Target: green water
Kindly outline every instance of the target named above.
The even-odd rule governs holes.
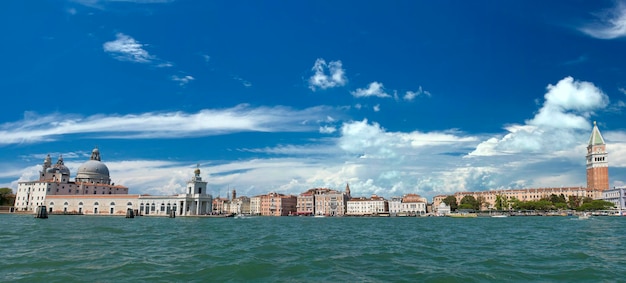
[[[600,217],[584,220],[568,217],[521,217],[460,219],[448,218],[354,218],[260,217],[245,219],[173,218],[140,217],[136,218],[85,216],[52,216],[48,219],[36,219],[29,215],[0,214],[1,233],[0,266],[0,282],[11,282],[257,282],[626,282],[626,217]]]

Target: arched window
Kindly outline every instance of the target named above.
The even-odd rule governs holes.
[[[68,205],[68,202],[64,202],[64,205]]]
[[[95,201],[94,206],[98,206],[99,204],[100,203],[96,202]]]
[[[50,202],[49,205],[52,206],[54,205],[54,202]]]
[[[132,202],[128,202],[127,204],[128,206],[132,206]]]
[[[110,205],[115,205],[115,203],[113,202],[111,202]]]
[[[79,205],[83,205],[83,202],[79,202]]]

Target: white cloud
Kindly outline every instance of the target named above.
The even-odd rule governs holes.
[[[126,2],[138,4],[156,4],[169,3],[174,1],[176,0],[71,0],[71,1],[79,4],[85,6],[97,9],[104,10],[105,10],[105,6],[110,3],[117,2]]]
[[[379,112],[380,110],[380,104],[376,104],[378,105],[373,106],[373,111],[375,112]]]
[[[193,80],[195,80],[195,78],[189,75],[187,75],[180,77],[176,75],[175,75],[171,77],[172,80],[177,82],[182,86],[186,85],[188,83]]]
[[[463,144],[476,142],[478,138],[471,136],[465,136],[459,135],[453,131],[445,132],[434,132],[424,133],[416,131],[407,133],[399,132],[388,132],[377,123],[370,124],[367,120],[344,123],[341,129],[341,137],[339,141],[339,145],[345,152],[363,154],[369,157],[376,158],[390,158],[407,154],[416,154],[418,149],[426,147],[450,147],[454,144]],[[413,153],[408,153],[403,150],[409,150]]]
[[[337,131],[338,130],[334,127],[330,126],[322,126],[319,128],[319,132],[323,134],[331,134]]]
[[[609,97],[592,83],[583,81],[576,81],[571,77],[566,77],[554,85],[548,85],[543,104],[536,115],[531,119],[526,121],[525,125],[510,125],[505,128],[509,132],[501,138],[491,138],[478,145],[474,151],[468,156],[490,156],[525,152],[530,153],[551,152],[570,149],[581,141],[591,128],[590,118],[594,111],[605,108],[609,103]]]
[[[351,94],[355,97],[367,97],[374,96],[382,98],[392,97],[387,93],[385,92],[383,84],[378,82],[373,82],[369,84],[367,88],[363,89],[359,88],[355,91],[351,92]]]
[[[111,41],[103,43],[103,48],[105,52],[111,53],[113,57],[121,61],[129,61],[139,63],[150,63],[155,58],[143,49],[144,45],[140,43],[133,38],[129,36],[119,32],[116,36],[116,40]]]
[[[415,99],[417,97],[422,95],[431,96],[431,94],[429,91],[423,90],[422,86],[419,86],[419,89],[416,91],[407,91],[403,97],[403,99],[407,101],[411,101]]]
[[[233,76],[233,80],[234,79],[240,82],[241,82],[244,87],[251,87],[252,85],[252,83],[242,78],[237,76]]]
[[[202,57],[206,63],[210,62],[211,57],[210,56],[205,54],[201,54]]]
[[[623,2],[618,2],[617,6],[612,9],[597,13],[598,18],[598,22],[580,28],[581,31],[595,38],[602,39],[613,39],[626,36],[626,6]]]
[[[531,120],[526,123],[531,125],[555,127],[556,128],[565,128],[588,129],[589,125],[588,119],[594,110],[603,108],[607,106],[609,101],[609,97],[592,83],[583,81],[576,81],[571,77],[566,77],[560,81],[555,85],[548,85],[544,103],[538,114]]]
[[[0,125],[1,144],[29,143],[56,140],[65,135],[90,134],[91,136],[123,139],[136,138],[162,138],[200,136],[207,136],[249,131],[274,132],[313,131],[317,129],[317,125],[310,125],[302,121],[320,121],[336,110],[323,106],[297,110],[285,107],[263,107],[251,108],[246,105],[240,105],[235,107],[226,109],[205,109],[196,113],[174,112],[159,113],[151,112],[141,114],[113,115],[106,115],[100,114],[87,117],[83,117],[76,115],[62,115],[56,114],[41,116],[31,113],[26,113],[24,120]]]
[[[318,89],[324,89],[336,87],[343,86],[347,83],[347,79],[345,75],[345,71],[342,67],[342,61],[331,61],[327,64],[325,60],[319,57],[314,64],[312,68],[314,74],[309,79],[309,88],[314,91]]]

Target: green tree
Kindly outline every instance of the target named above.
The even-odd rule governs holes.
[[[500,210],[500,211],[509,209],[509,203],[506,196],[505,196],[501,194],[497,194],[496,196],[495,205],[496,210]]]
[[[451,195],[452,196],[446,196],[448,197],[444,198],[442,202],[449,206],[451,211],[456,211],[458,208],[458,204],[455,196]]]
[[[568,205],[570,209],[576,209],[580,206],[581,202],[581,198],[577,196],[569,196],[568,199]]]
[[[476,198],[477,204],[477,206],[479,211],[483,210],[483,208],[486,204],[487,202],[484,196],[479,196]]]
[[[579,211],[588,211],[607,210],[613,208],[614,208],[614,204],[608,201],[602,200],[593,200],[585,202],[576,209]]]
[[[12,189],[8,188],[0,188],[0,205],[13,205],[13,204],[15,197],[13,194],[13,193]]]
[[[466,195],[461,199],[459,208],[464,209],[468,209],[479,210],[479,203],[475,197],[470,195]]]

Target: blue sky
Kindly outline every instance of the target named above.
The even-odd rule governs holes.
[[[97,145],[115,183],[128,186],[131,193],[168,194],[179,193],[198,163],[213,195],[225,196],[229,189],[236,188],[239,195],[256,195],[272,191],[297,194],[315,186],[342,189],[349,183],[354,196],[380,195],[388,197],[414,192],[429,198],[439,194],[507,188],[585,186],[585,147],[595,120],[608,144],[611,187],[626,185],[626,129],[623,115],[626,103],[626,3],[611,1],[211,1],[121,0],[27,1],[9,0],[0,2],[0,28],[3,35],[0,89],[4,105],[0,129],[0,185],[16,188],[18,181],[35,180],[46,153],[56,159],[61,153],[73,176]]]

